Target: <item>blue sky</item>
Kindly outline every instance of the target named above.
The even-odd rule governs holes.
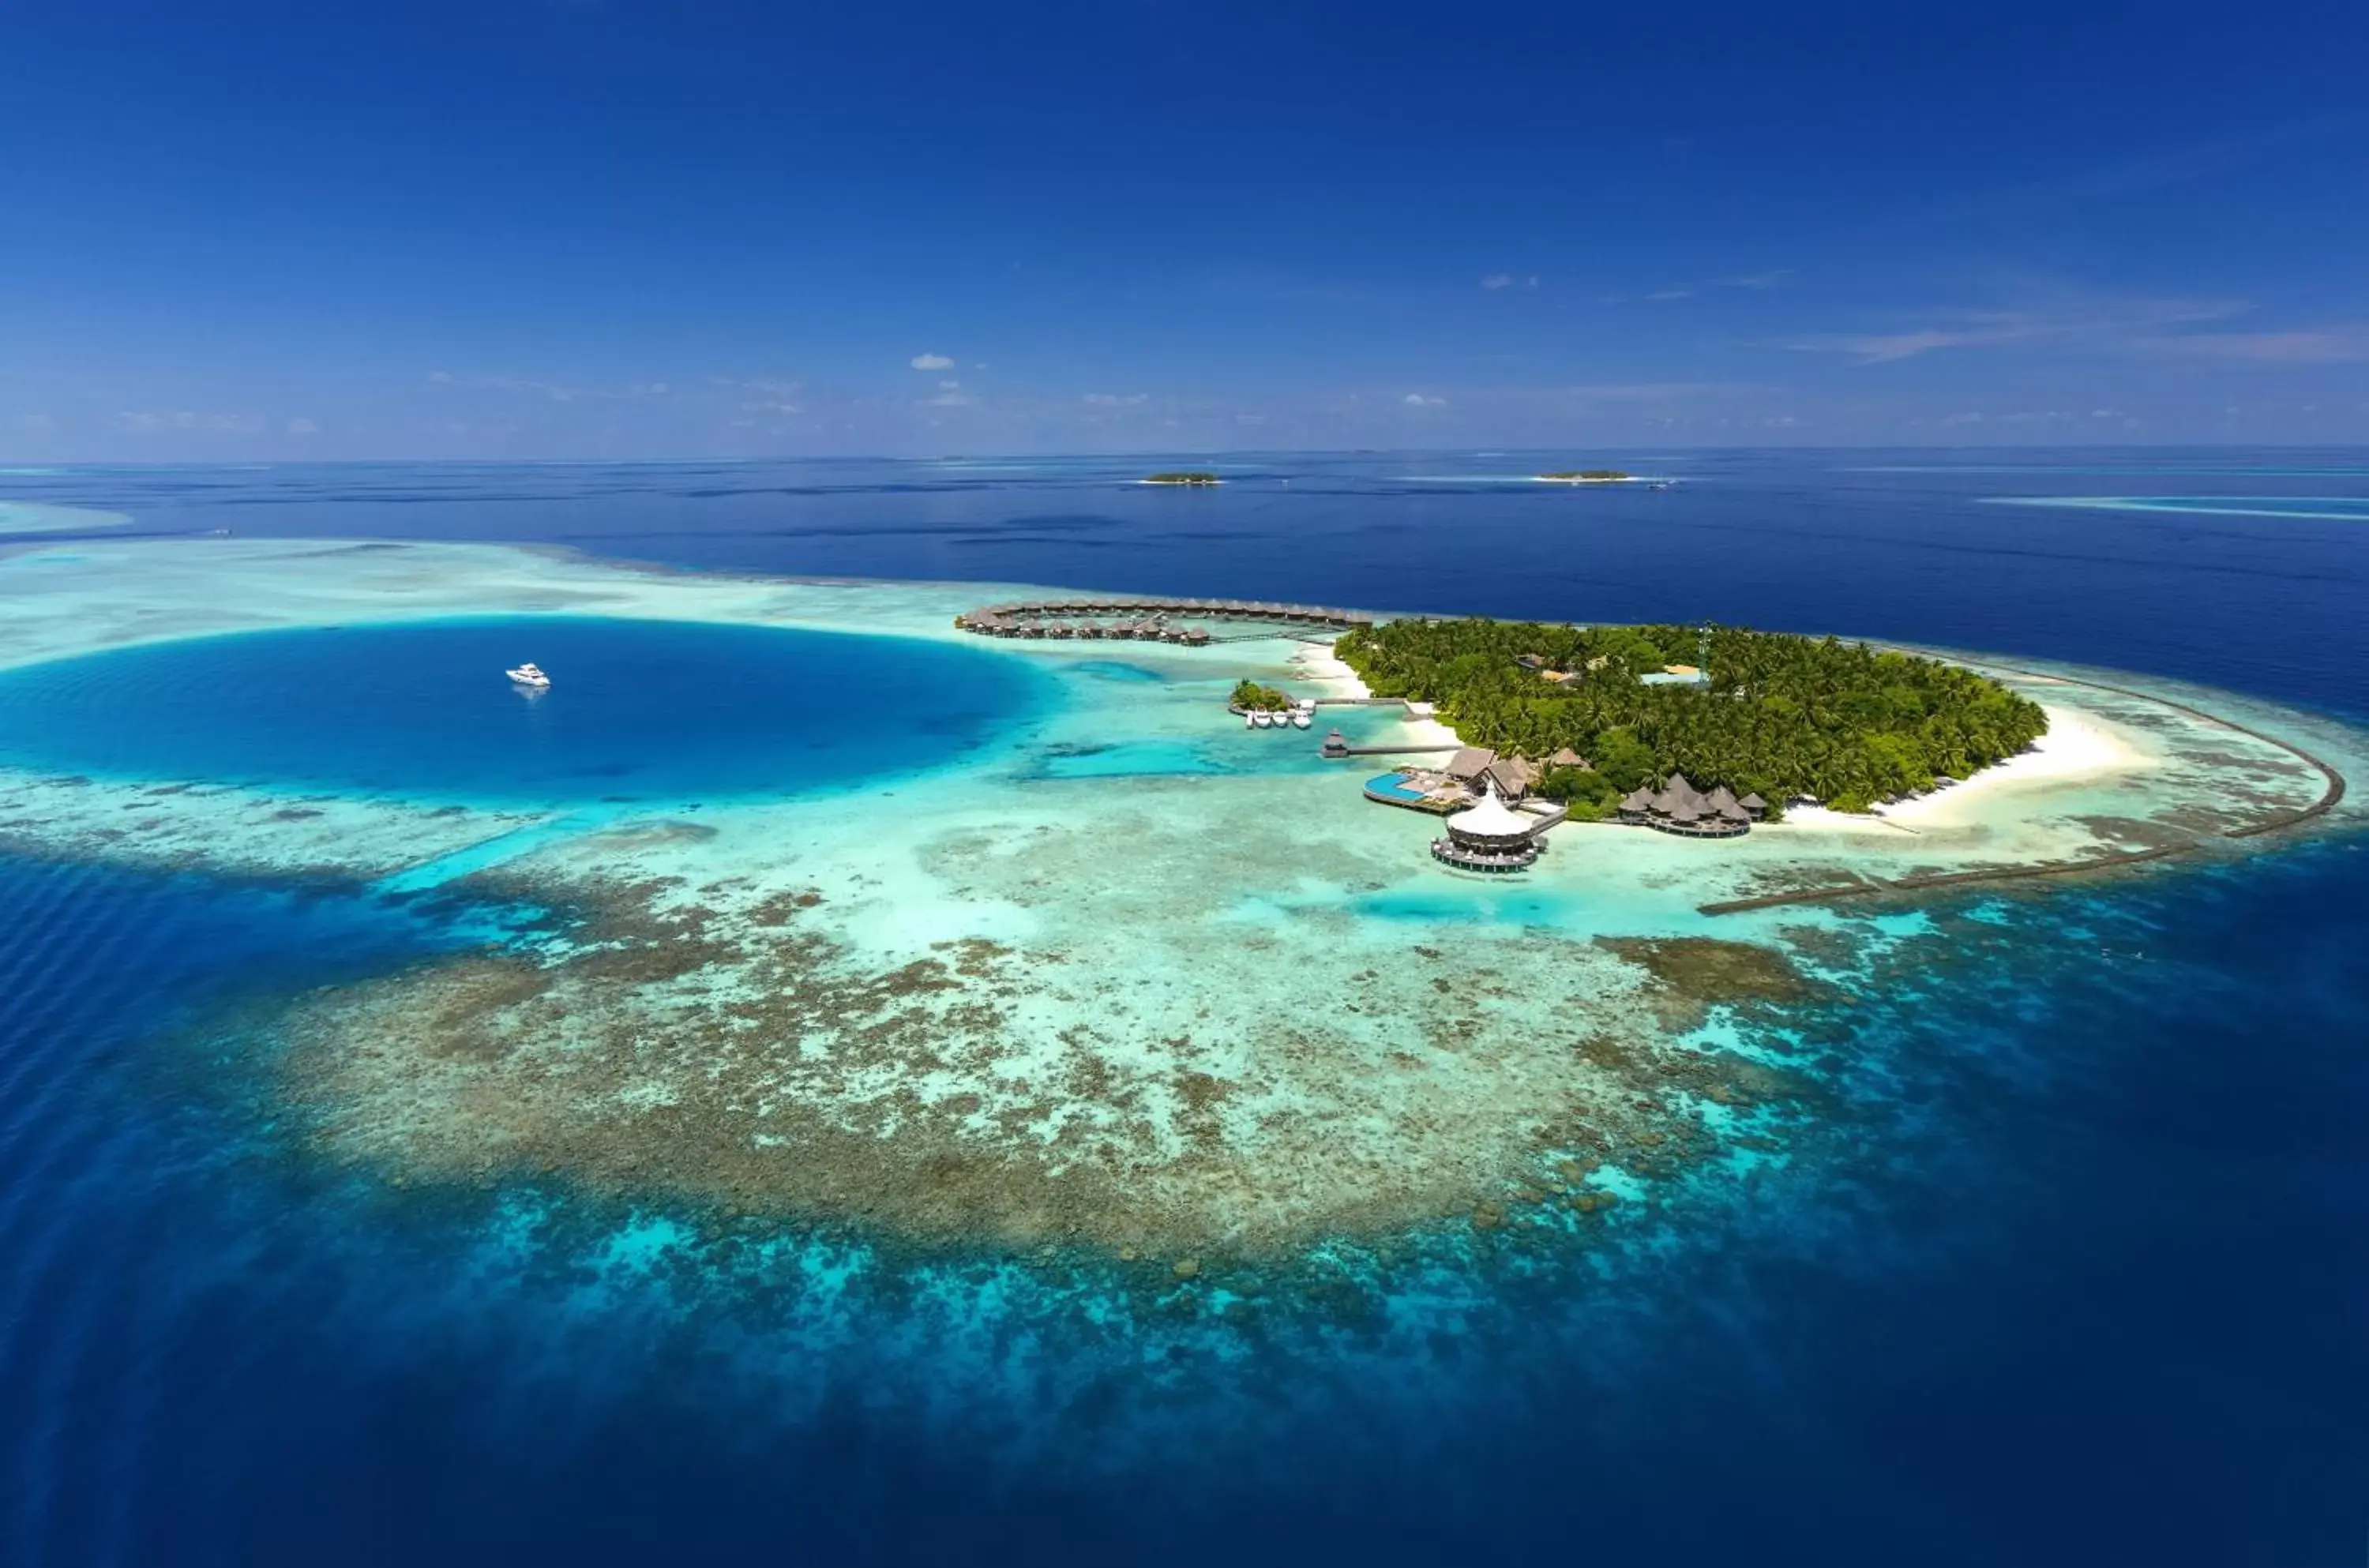
[[[0,457],[19,461],[590,457],[1549,445],[2369,441],[2369,9],[2356,4],[1654,6],[1072,3],[1014,6],[546,0],[177,6],[23,0],[0,32]]]

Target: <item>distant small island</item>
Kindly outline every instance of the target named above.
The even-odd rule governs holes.
[[[1601,483],[1625,481],[1634,476],[1623,471],[1608,469],[1587,469],[1546,472],[1537,475],[1535,478],[1541,481],[1565,483]]]
[[[1163,471],[1148,475],[1140,483],[1151,485],[1176,486],[1215,486],[1220,483],[1219,475],[1214,473],[1204,471]]]
[[[1292,707],[1292,699],[1282,690],[1244,678],[1230,694],[1230,710],[1240,713],[1254,711],[1281,712]]]

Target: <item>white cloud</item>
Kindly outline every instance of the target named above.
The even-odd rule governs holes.
[[[912,357],[909,363],[915,371],[933,372],[952,369],[955,362],[951,357],[940,354],[925,352]]]
[[[1237,413],[1232,417],[1235,423],[1242,426],[1259,426],[1265,424],[1266,417],[1263,414],[1252,413]]]
[[[961,383],[957,380],[946,379],[939,381],[938,385],[941,390],[951,391],[959,389]]]
[[[1444,397],[1429,396],[1414,392],[1410,392],[1402,398],[1402,405],[1412,407],[1434,407],[1444,406],[1447,401]]]
[[[284,428],[287,434],[293,435],[308,435],[319,432],[320,427],[314,419],[303,418],[295,418],[287,421]]]
[[[440,371],[430,372],[427,379],[432,384],[534,395],[558,402],[587,400],[630,400],[667,396],[670,391],[669,383],[658,382],[630,384],[622,388],[601,388],[555,383],[513,375],[461,374]]]
[[[32,413],[21,417],[19,423],[26,429],[35,431],[49,431],[56,429],[56,423],[52,417],[45,413]]]
[[[114,422],[120,429],[137,433],[179,431],[232,434],[255,434],[264,432],[268,423],[259,416],[232,413],[180,411],[123,411],[114,416]]]
[[[1795,274],[1790,268],[1753,273],[1726,276],[1691,281],[1654,290],[1639,297],[1648,303],[1673,303],[1720,291],[1764,291],[1779,287],[1791,280]],[[1621,303],[1619,295],[1604,302],[1613,303]]]
[[[1101,393],[1090,393],[1083,395],[1082,401],[1089,406],[1099,407],[1120,407],[1139,406],[1149,401],[1149,394],[1118,395]]]
[[[1822,334],[1793,339],[1780,346],[1795,351],[1839,353],[1856,358],[1862,364],[1885,363],[1907,359],[1937,349],[1969,347],[2011,341],[2030,334],[2012,330],[1979,331],[1929,329],[1887,334]]]
[[[1889,333],[1840,333],[1807,335],[1776,345],[1792,350],[1844,354],[1866,364],[1897,361],[1936,350],[2049,342],[2123,352],[2192,343],[2292,336],[2230,334],[2135,338],[2132,335],[2222,320],[2250,309],[2248,302],[2230,300],[2109,299],[2052,308],[1968,310],[1940,313],[1935,325]]]
[[[1507,272],[1496,272],[1482,278],[1480,286],[1485,291],[1497,292],[1518,287],[1533,290],[1539,286],[1539,280],[1537,275],[1517,276]]]
[[[2340,327],[2331,329],[2248,333],[2198,333],[2143,338],[2133,345],[2143,352],[2223,362],[2278,364],[2329,364],[2369,361],[2369,328]]]

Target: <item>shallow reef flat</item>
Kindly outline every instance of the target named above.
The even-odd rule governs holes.
[[[133,520],[127,514],[101,509],[29,502],[0,500],[0,535],[33,533],[70,532],[126,526]]]
[[[1940,928],[1895,904],[1781,906],[1721,917],[1703,907],[1792,889],[2096,857],[2178,841],[2229,854],[2288,841],[2220,835],[2318,798],[2322,773],[2279,745],[2203,716],[2220,714],[2351,773],[2364,756],[2361,736],[2334,722],[2148,681],[2166,702],[2082,684],[2084,671],[2021,665],[2000,675],[2113,739],[2114,765],[1997,782],[1918,820],[1781,824],[1722,843],[1571,823],[1526,879],[1459,877],[1430,861],[1431,818],[1364,802],[1358,767],[1320,761],[1312,734],[1242,730],[1222,705],[1243,675],[1307,690],[1309,649],[1279,637],[1222,646],[973,645],[1044,671],[1059,699],[953,763],[832,794],[520,811],[146,781],[0,776],[0,839],[41,853],[161,862],[235,874],[339,876],[434,909],[537,910],[535,921],[476,950],[292,1000],[269,1024],[271,1073],[315,1155],[413,1184],[562,1181],[607,1196],[664,1199],[706,1214],[846,1223],[928,1248],[1084,1248],[1188,1277],[1227,1257],[1280,1258],[1333,1237],[1628,1212],[1690,1172],[1776,1155],[1822,1112],[1821,1075],[1795,1024],[1862,987],[1869,944]],[[1016,587],[784,581],[660,572],[504,547],[209,541],[96,546],[0,559],[16,615],[0,630],[0,667],[203,633],[493,612],[708,620],[949,639],[953,614]],[[1362,745],[1422,738],[1383,710],[1336,711]],[[2357,823],[2358,796],[2297,831]]]

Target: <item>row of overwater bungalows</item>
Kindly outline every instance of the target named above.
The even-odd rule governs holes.
[[[1173,625],[1158,620],[1116,622],[1030,620],[983,622],[971,617],[962,628],[984,635],[1036,639],[1093,639],[1154,641],[1187,646],[1205,646],[1212,640],[1210,634],[1201,628]]]
[[[1200,647],[1214,639],[1201,627],[1173,624],[1176,620],[1260,621],[1342,631],[1371,624],[1371,618],[1339,610],[1267,602],[1219,600],[1140,601],[1137,600],[1078,601],[994,604],[956,618],[958,628],[985,635],[1026,638],[1075,638],[1154,641]],[[1110,623],[1087,618],[1105,613],[1123,617]]]

